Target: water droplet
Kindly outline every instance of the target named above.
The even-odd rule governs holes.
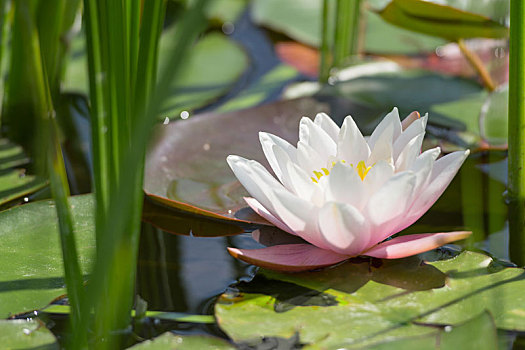
[[[36,316],[38,316],[38,312],[36,310],[32,313]]]
[[[235,27],[233,23],[231,22],[225,22],[222,26],[222,30],[224,34],[229,35],[233,33],[235,29]]]
[[[185,120],[186,118],[187,120],[190,115],[188,111],[183,111],[180,113],[180,117]]]
[[[228,211],[228,214],[232,214],[232,210],[230,208]]]
[[[436,46],[435,52],[436,56],[440,57],[444,56],[444,48],[442,46],[438,46],[437,48]]]
[[[23,199],[25,203],[29,202],[29,198],[28,197],[24,197]]]
[[[206,151],[210,150],[211,147],[209,143],[205,143],[203,146],[203,149]]]
[[[494,54],[496,58],[504,58],[506,55],[506,53],[503,47],[499,47],[494,50]]]
[[[26,328],[24,328],[23,331],[23,333],[27,335],[31,334],[31,330]]]
[[[167,117],[165,117],[163,124],[165,125],[169,124],[169,118]]]
[[[445,332],[451,332],[452,330],[452,326],[448,325],[449,326],[445,326],[444,329]]]

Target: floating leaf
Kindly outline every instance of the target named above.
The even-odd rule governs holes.
[[[435,334],[431,334],[421,337],[408,337],[404,339],[391,342],[387,342],[373,345],[366,349],[375,350],[385,349],[392,350],[432,350],[462,348],[467,344],[470,348],[482,350],[489,350],[498,349],[498,344],[497,331],[492,317],[489,312],[484,312],[479,315],[456,327],[448,327],[444,329],[437,328]]]
[[[482,91],[477,94],[460,99],[455,101],[443,103],[432,106],[431,113],[435,112],[448,118],[462,122],[467,131],[477,136],[488,144],[483,148],[494,146],[502,146],[506,148],[508,127],[508,111],[507,107],[508,95],[508,86],[505,86],[490,94],[484,91]]]
[[[283,274],[263,269],[258,273],[268,280],[265,288],[230,290],[220,297],[215,307],[215,315],[222,330],[236,342],[256,339],[266,336],[289,337],[298,331],[302,343],[314,344],[318,347],[334,348],[369,345],[411,337],[436,335],[436,326],[450,325],[459,326],[471,317],[487,310],[491,313],[498,328],[509,330],[525,330],[525,296],[522,292],[525,287],[525,271],[520,268],[499,267],[495,269],[491,258],[482,254],[467,251],[447,260],[424,262],[416,257],[394,260],[354,259],[337,267],[315,272],[292,274]],[[314,293],[322,293],[336,299],[336,304],[322,307],[304,302],[282,312],[276,311],[278,286],[284,283],[297,285],[297,295],[288,295],[287,300],[301,300],[301,296]]]
[[[177,78],[172,82],[170,95],[162,108],[162,117],[177,118],[182,110],[190,111],[205,105],[225,94],[245,71],[248,67],[248,57],[241,47],[224,35],[212,31],[199,40],[192,48]],[[88,94],[87,60],[83,35],[79,35],[73,40],[71,53],[64,78],[64,90]],[[176,28],[172,27],[164,32],[161,38],[159,52],[159,67],[169,66],[170,62],[166,62],[167,53]]]
[[[256,0],[252,2],[251,11],[252,17],[255,23],[265,26],[275,31],[284,33],[291,38],[310,46],[319,47],[321,42],[322,0],[300,0],[290,1],[268,0]],[[365,11],[366,34],[365,39],[365,51],[375,53],[414,54],[423,51],[433,51],[436,47],[445,43],[443,40],[399,28],[384,21],[376,14],[370,11]]]
[[[222,339],[214,337],[201,335],[177,335],[167,332],[160,336],[151,340],[147,340],[128,349],[141,350],[143,349],[148,350],[153,350],[178,349],[182,350],[187,349],[203,349],[226,350],[232,350],[237,348]]]
[[[278,135],[291,142],[297,142],[299,120],[303,115],[314,116],[317,112],[326,111],[329,107],[312,99],[300,99],[281,102],[254,108],[220,114],[210,113],[197,116],[165,125],[159,125],[155,131],[154,141],[147,155],[146,163],[144,189],[151,199],[166,206],[216,219],[235,221],[242,223],[256,222],[267,223],[256,216],[250,216],[250,211],[236,212],[247,205],[242,198],[248,194],[236,179],[226,162],[226,157],[230,154],[238,154],[251,159],[256,159],[267,165],[259,142],[258,131],[265,131]]]
[[[229,223],[190,215],[183,211],[177,211],[173,209],[169,209],[164,206],[156,204],[153,201],[147,200],[144,203],[142,220],[151,224],[158,228],[170,233],[182,235],[189,235],[199,237],[208,237],[229,236],[239,234],[245,231],[243,227]]]
[[[451,77],[423,71],[403,71],[394,73],[381,73],[362,77],[339,83],[334,86],[326,88],[319,93],[320,96],[335,96],[342,97],[367,106],[370,114],[368,119],[372,125],[367,125],[365,129],[371,129],[377,124],[377,120],[394,107],[398,107],[401,115],[406,115],[415,110],[423,114],[430,112],[433,105],[456,101],[463,98],[476,97],[482,90],[481,86],[473,81],[468,79]],[[429,113],[429,123],[458,130],[465,130],[464,124],[441,114]]]
[[[41,322],[34,320],[29,321],[25,320],[0,320],[0,343],[3,349],[59,349],[59,346],[55,337]]]
[[[21,313],[42,308],[54,299],[65,293],[65,281],[63,275],[62,254],[60,246],[55,205],[50,201],[42,201],[28,204],[10,209],[0,213],[0,236],[2,243],[0,247],[0,262],[3,267],[0,271],[0,318],[4,318]],[[94,236],[94,202],[91,194],[70,198],[69,202],[74,219],[75,234],[77,249],[82,267],[85,272],[91,263],[95,245]]]
[[[21,147],[10,142],[6,139],[0,139],[0,205],[2,205],[16,199],[32,193],[42,188],[46,185],[46,181],[41,178],[31,175],[26,175],[26,171],[23,169],[14,169],[12,168],[27,164],[29,160],[23,151]]]
[[[280,64],[275,67],[260,78],[247,88],[242,90],[240,93],[219,107],[217,111],[222,112],[236,110],[256,106],[277,95],[285,84],[297,78],[299,74],[295,69],[289,66]]]
[[[500,38],[508,36],[508,28],[493,20],[485,16],[472,13],[439,3],[423,0],[392,0],[380,13],[381,17],[387,21],[403,28],[430,35],[444,38],[448,40],[455,41],[466,38],[482,37],[489,38]]]

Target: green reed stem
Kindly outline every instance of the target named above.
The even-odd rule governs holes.
[[[160,80],[155,88],[158,43],[164,17],[165,1],[143,1],[142,24],[139,37],[133,37],[132,33],[136,33],[130,19],[134,12],[125,6],[106,5],[102,0],[85,0],[89,64],[90,69],[97,69],[108,78],[102,83],[98,83],[96,74],[90,71],[91,96],[96,96],[93,118],[100,123],[106,112],[110,121],[108,130],[94,128],[94,141],[102,139],[106,140],[105,148],[112,156],[105,160],[99,152],[99,165],[106,165],[106,173],[116,181],[109,181],[105,195],[96,195],[106,199],[104,208],[97,206],[97,256],[91,280],[88,286],[87,301],[83,306],[82,313],[87,316],[91,310],[96,310],[93,326],[96,339],[93,344],[97,348],[114,348],[119,342],[110,336],[113,332],[124,330],[129,324],[129,318],[132,301],[143,195],[142,183],[145,148],[161,104],[169,90],[168,86],[177,72],[182,59],[199,32],[204,28],[203,0],[195,1],[191,10],[185,14],[174,39],[174,47],[168,59],[171,67],[160,75]],[[72,346],[83,347],[90,321],[83,317],[75,332]],[[122,52],[131,52],[138,46],[136,78],[132,77],[130,69],[134,64],[132,58],[122,60]],[[114,29],[129,38],[129,42],[114,46],[113,42],[118,37],[106,32]],[[101,189],[100,173],[94,175],[98,182],[97,190]],[[122,20],[108,21],[116,15],[120,15]],[[124,67],[116,67],[117,56]],[[98,146],[94,145],[94,153],[103,151]],[[135,80],[135,84],[123,85]],[[119,131],[112,131],[116,127],[120,127]],[[122,90],[116,91],[119,84]],[[115,152],[114,147],[120,148]]]
[[[323,83],[328,82],[331,68],[343,66],[349,57],[357,54],[358,42],[358,36],[360,24],[360,0],[338,0],[334,5],[333,1],[323,0],[322,22],[321,59],[319,81]],[[333,28],[332,23],[335,23],[335,28]]]
[[[521,0],[511,0],[510,15],[510,42],[509,85],[509,129],[508,136],[509,140],[508,165],[508,191],[510,204],[509,209],[510,251],[511,259],[519,265],[525,265],[525,100],[525,3]]]
[[[40,154],[40,158],[47,160],[46,166],[57,211],[64,267],[65,277],[69,300],[72,310],[72,325],[74,329],[78,325],[80,317],[80,304],[83,292],[82,277],[76,249],[73,227],[73,222],[68,203],[69,189],[65,167],[60,146],[49,84],[44,63],[44,59],[34,16],[34,8],[30,0],[17,0],[15,11],[15,21],[18,26],[20,38],[24,39],[25,51],[28,55],[26,59],[28,73],[34,78],[30,95],[32,104],[41,131],[40,135],[41,149],[45,151]]]
[[[352,27],[351,23],[353,19],[352,11],[354,7],[353,4],[354,0],[337,0],[336,11],[336,23],[334,39],[334,60],[333,62],[334,66],[340,66],[350,54],[351,48]]]
[[[319,72],[319,83],[327,83],[330,74],[330,70],[332,66],[331,47],[331,36],[329,31],[330,13],[330,5],[329,7],[330,0],[323,0],[322,15],[321,40],[321,56]]]

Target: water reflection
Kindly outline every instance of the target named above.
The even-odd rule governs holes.
[[[186,312],[196,314],[206,313],[209,300],[222,292],[232,283],[241,279],[251,279],[254,269],[249,266],[230,257],[226,249],[229,245],[244,248],[255,248],[260,246],[248,233],[230,237],[196,237],[177,235],[166,232],[155,227],[148,223],[144,223],[140,243],[136,291],[148,304],[148,310]]]

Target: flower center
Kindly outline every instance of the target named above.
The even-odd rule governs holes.
[[[356,170],[362,181],[363,181],[366,176],[372,167],[373,166],[366,166],[365,162],[364,161],[360,161],[355,168],[353,164],[349,165]],[[318,171],[314,170],[313,172],[315,176],[316,177],[311,177],[311,178],[314,183],[318,183],[318,180],[322,178],[320,177],[327,176],[330,174],[330,170],[334,167],[337,162],[333,161],[331,165],[330,169],[326,168],[321,168],[321,171]],[[346,163],[345,159],[340,161],[342,163]]]

